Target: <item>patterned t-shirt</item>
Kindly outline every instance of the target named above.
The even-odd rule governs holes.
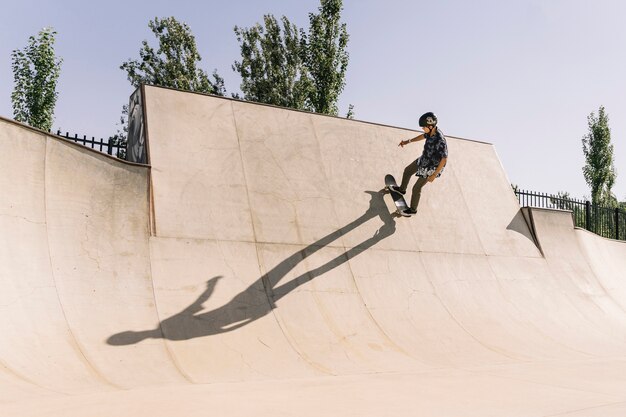
[[[448,157],[448,151],[446,139],[438,129],[433,136],[425,135],[426,138],[422,155],[417,161],[418,168],[417,171],[416,176],[427,178],[435,172],[441,160]],[[438,178],[444,172],[445,166],[444,167],[437,176]]]

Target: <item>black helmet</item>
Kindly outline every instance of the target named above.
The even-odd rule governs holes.
[[[424,114],[419,118],[419,126],[421,127],[432,126],[436,126],[437,122],[437,118],[435,114],[432,112],[428,112]]]

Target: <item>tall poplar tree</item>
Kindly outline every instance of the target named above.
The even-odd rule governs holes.
[[[56,88],[60,72],[62,60],[55,55],[54,45],[56,32],[51,28],[44,28],[39,33],[37,39],[33,36],[29,37],[28,45],[22,50],[17,49],[12,51],[12,67],[14,79],[14,89],[11,95],[14,116],[16,120],[44,130],[51,130],[54,118],[54,111],[58,95]]]
[[[240,44],[241,60],[234,63],[233,70],[239,73],[242,79],[241,89],[246,100],[305,110],[311,109],[307,102],[310,85],[306,68],[301,58],[299,33],[297,27],[289,21],[287,17],[283,16],[280,23],[273,15],[264,15],[264,26],[258,23],[250,28],[243,28],[235,26],[234,31]]]
[[[609,119],[604,107],[600,106],[597,117],[593,112],[588,116],[588,123],[589,131],[582,139],[582,146],[586,161],[583,170],[584,177],[591,190],[592,202],[596,204],[608,206],[615,206],[617,201],[612,193],[612,188],[615,182],[616,174],[614,166],[613,151],[613,146],[611,142],[611,134],[609,126]]]
[[[338,114],[337,104],[339,97],[345,86],[345,76],[349,60],[347,49],[349,37],[346,24],[340,22],[343,5],[342,0],[322,0],[317,13],[309,13],[309,33],[301,32],[303,58],[306,63],[313,84],[313,88],[309,90],[311,105],[315,112],[336,115]]]
[[[157,39],[159,45],[156,51],[145,39],[139,52],[140,59],[126,61],[119,68],[126,71],[128,79],[134,87],[144,83],[191,91],[221,95],[225,94],[224,82],[215,69],[213,73],[213,81],[209,79],[208,73],[197,66],[202,59],[197,49],[195,38],[187,24],[178,21],[173,17],[161,19],[155,17],[148,25]]]
[[[346,49],[349,38],[345,22],[341,24],[342,0],[321,0],[317,13],[309,13],[309,30],[299,29],[283,16],[281,19],[282,27],[273,15],[264,15],[264,25],[258,24],[250,28],[234,27],[241,50],[241,61],[236,61],[232,68],[242,77],[241,89],[246,100],[254,101],[334,115],[338,114],[337,103],[345,84],[345,78],[349,57]],[[354,113],[352,104],[348,111],[347,117],[352,118]]]

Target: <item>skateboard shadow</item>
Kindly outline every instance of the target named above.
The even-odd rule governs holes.
[[[204,303],[209,299],[221,277],[217,276],[208,280],[205,291],[190,305],[180,312],[161,321],[155,329],[140,331],[126,331],[110,336],[107,340],[107,344],[117,346],[134,344],[149,338],[162,338],[170,340],[185,340],[224,333],[238,329],[270,313],[276,306],[276,302],[300,286],[338,267],[395,233],[395,219],[389,212],[383,198],[385,191],[365,191],[370,197],[369,206],[365,213],[345,226],[331,233],[285,259],[224,305],[207,312],[202,312]],[[284,277],[306,258],[362,225],[377,217],[383,222],[380,228],[369,238],[322,265],[297,276],[282,285],[278,285]]]

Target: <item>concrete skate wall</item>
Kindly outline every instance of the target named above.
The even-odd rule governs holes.
[[[173,366],[162,342],[129,347],[109,346],[106,338],[131,326],[152,326],[159,320],[155,310],[149,259],[148,168],[126,163],[2,118],[0,122],[0,244],[0,326],[2,337],[0,344],[0,375],[18,381],[0,387],[0,400],[16,398],[15,388],[24,385],[46,393],[76,393],[166,382],[180,376]]]
[[[392,218],[393,204],[380,192],[384,175],[391,172],[399,177],[404,166],[421,154],[421,145],[399,149],[397,143],[419,132],[158,88],[146,87],[147,128],[152,160],[154,232],[151,242],[155,291],[161,316],[170,318],[163,331],[179,364],[194,382],[205,382],[232,378],[234,368],[241,378],[396,371],[400,369],[424,369],[445,365],[464,366],[560,358],[583,358],[599,349],[603,354],[625,344],[621,338],[605,341],[606,334],[590,329],[592,337],[580,336],[580,314],[594,315],[593,327],[605,317],[590,304],[572,306],[571,298],[584,296],[580,287],[568,286],[566,294],[553,276],[553,268],[540,254],[492,145],[448,137],[450,156],[444,175],[424,189],[418,215],[410,219]],[[220,351],[223,343],[235,346],[221,363],[209,360],[200,367],[194,366],[202,352]],[[552,336],[565,329],[564,342]],[[605,325],[619,330],[622,322]],[[187,310],[194,299],[196,311]],[[527,306],[530,299],[544,301]],[[570,314],[581,307],[584,313]]]
[[[386,173],[392,173],[399,179],[405,166],[420,155],[423,143],[398,148],[397,143],[420,132],[230,100],[146,86],[146,109],[153,170],[156,236],[164,236],[309,245],[358,218],[371,207],[371,192],[378,192],[384,185],[382,179]],[[519,213],[518,204],[492,145],[448,137],[450,159],[444,175],[435,183],[426,186],[419,214],[378,246],[387,249],[496,255],[539,256]],[[358,229],[327,246],[354,247],[378,228],[378,223]]]
[[[244,381],[311,381],[309,385],[326,386],[330,376],[382,374],[388,375],[428,375],[422,382],[447,401],[455,395],[467,399],[467,378],[496,392],[500,385],[535,398],[554,393],[583,406],[598,400],[618,402],[623,375],[626,326],[623,243],[606,240],[574,228],[569,213],[530,209],[528,218],[536,235],[531,234],[492,145],[449,137],[450,160],[442,177],[425,187],[417,216],[409,219],[393,217],[394,205],[382,191],[384,174],[400,176],[402,168],[421,154],[421,144],[399,149],[397,143],[419,132],[147,86],[144,104],[151,167],[128,164],[11,121],[0,119],[0,338],[0,410],[40,410],[29,401],[48,397],[61,403],[67,393],[80,396],[86,405],[72,413],[61,407],[49,407],[67,415],[84,415],[90,404],[118,404],[141,415],[166,415],[168,408],[147,407],[151,385],[175,386],[183,398],[216,402],[218,398],[204,395],[209,384],[189,391],[187,384]],[[359,392],[378,392],[377,385],[362,377]],[[397,402],[399,409],[413,406],[412,394]],[[540,407],[544,416],[564,409]]]
[[[418,216],[409,220],[392,218],[393,206],[381,191],[384,175],[392,171],[399,177],[404,166],[421,154],[421,146],[399,150],[397,143],[419,132],[146,86],[146,113],[152,175],[155,236],[151,239],[153,274],[158,307],[162,317],[169,317],[163,331],[180,368],[195,382],[207,382],[232,378],[235,372],[238,378],[299,376],[426,369],[443,364],[508,360],[510,356],[484,344],[466,330],[448,310],[426,277],[433,274],[445,283],[451,275],[464,273],[469,264],[477,281],[493,276],[486,255],[540,257],[492,145],[452,138],[448,140],[451,158],[443,177],[425,189]],[[506,337],[487,328],[490,340],[511,340],[510,325],[504,319],[497,325]],[[204,352],[222,352],[220,362],[208,357],[201,367],[197,365]],[[186,316],[191,300],[204,300],[203,309]],[[392,306],[410,305],[416,300],[414,312]],[[420,298],[415,288],[429,288]],[[431,316],[427,325],[422,318],[424,314]],[[455,300],[461,310],[466,302]],[[233,350],[221,349],[226,342]],[[462,296],[454,290],[450,297]]]

